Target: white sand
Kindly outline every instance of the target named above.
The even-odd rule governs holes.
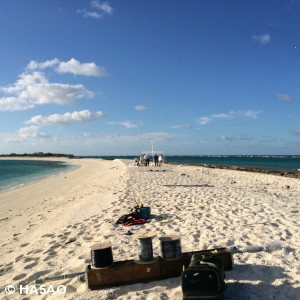
[[[299,211],[300,191],[299,179],[263,174],[228,170],[210,169],[188,166],[166,165],[162,167],[129,167],[129,161],[109,161],[92,159],[66,160],[81,165],[80,169],[0,194],[1,253],[0,264],[0,285],[1,297],[7,299],[182,299],[180,277],[163,280],[92,291],[76,278],[46,283],[55,287],[62,283],[67,286],[67,295],[41,295],[21,296],[17,294],[7,295],[3,292],[5,286],[9,284],[16,286],[28,284],[39,277],[50,277],[70,273],[84,271],[90,256],[90,246],[98,241],[110,241],[113,246],[114,261],[135,258],[138,252],[136,242],[132,237],[124,234],[129,230],[134,232],[156,231],[157,237],[153,239],[154,256],[160,255],[160,245],[158,237],[165,234],[180,234],[183,252],[219,247],[261,245],[277,242],[282,246],[277,251],[234,254],[234,269],[226,274],[227,289],[225,293],[227,299],[300,299],[300,215]],[[117,219],[135,205],[135,200],[151,207],[154,218],[148,224],[126,228],[121,225],[114,225]]]

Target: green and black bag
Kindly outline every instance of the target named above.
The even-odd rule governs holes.
[[[209,254],[194,254],[191,259],[191,261],[187,269],[183,271],[181,278],[182,285],[183,299],[201,299],[220,300],[224,299],[225,281],[225,274],[221,259],[217,255]]]

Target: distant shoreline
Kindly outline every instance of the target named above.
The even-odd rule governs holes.
[[[0,154],[0,158],[4,157],[4,158],[8,157],[9,158],[28,158],[26,157],[33,158],[70,158],[78,158],[78,157],[72,154],[67,154],[53,153],[49,153],[37,152],[39,153],[34,153],[30,154],[26,153],[22,154],[10,153],[12,154]]]
[[[196,166],[209,168],[216,169],[224,169],[242,171],[248,172],[261,173],[273,175],[288,177],[295,178],[300,178],[300,171],[299,173],[284,171],[285,172],[280,171],[268,170],[256,168],[253,168],[249,167],[249,168],[234,166],[215,165],[207,164],[202,164],[184,163],[170,162],[166,162],[166,164],[179,165]]]

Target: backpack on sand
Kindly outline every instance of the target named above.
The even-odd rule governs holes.
[[[221,259],[217,255],[209,254],[194,254],[189,265],[187,269],[183,271],[181,277],[183,297],[184,300],[191,299],[201,299],[220,300],[224,300],[224,291],[226,286],[224,281],[225,275],[224,270]]]

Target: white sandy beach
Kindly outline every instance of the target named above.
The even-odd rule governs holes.
[[[225,293],[225,299],[294,299],[300,299],[300,188],[299,179],[272,175],[231,170],[210,169],[192,166],[164,165],[160,167],[129,167],[130,161],[122,160],[79,159],[65,161],[80,165],[79,169],[12,190],[0,193],[1,254],[0,263],[0,293],[2,299],[130,299],[134,300],[147,299],[182,299],[180,277],[146,283],[141,283],[93,291],[88,290],[86,284],[76,278],[47,282],[55,287],[62,284],[67,286],[67,293],[63,295],[33,295],[5,294],[4,289],[9,283],[16,287],[28,284],[41,277],[49,277],[84,271],[90,258],[90,246],[96,242],[109,241],[113,246],[114,261],[136,258],[137,252],[137,243],[133,238],[125,234],[128,230],[135,232],[155,231],[157,235],[153,240],[154,257],[160,255],[160,243],[158,237],[167,234],[180,234],[183,252],[222,247],[258,245],[263,245],[275,242],[280,244],[280,248],[271,252],[243,253],[234,255],[234,266],[232,271],[226,273],[226,282],[228,287]],[[120,216],[127,213],[135,204],[135,200],[149,206],[155,218],[145,225],[126,227],[114,224]]]

